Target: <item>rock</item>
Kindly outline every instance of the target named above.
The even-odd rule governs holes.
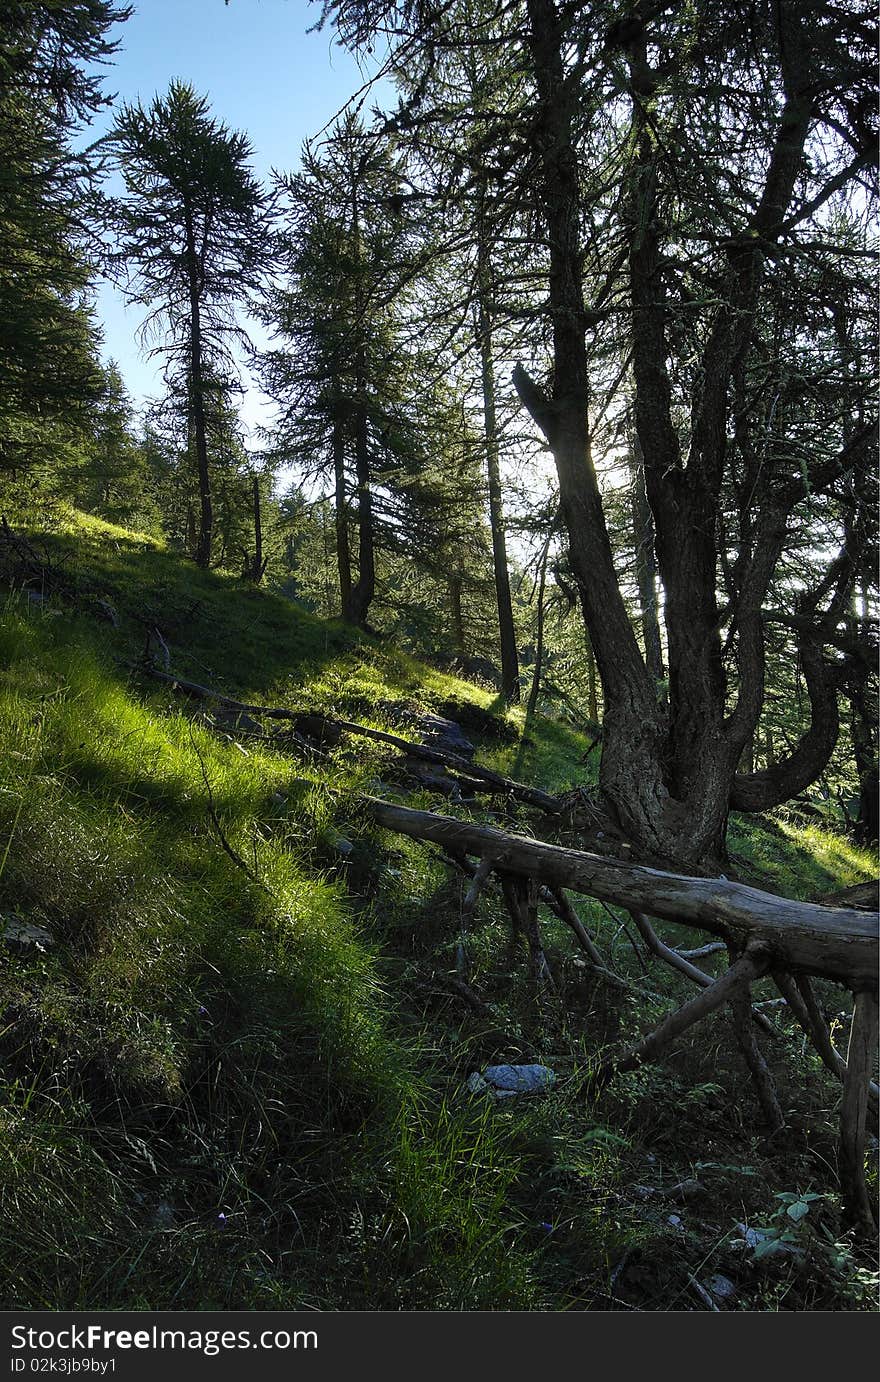
[[[408,776],[424,786],[427,790],[436,791],[454,800],[460,797],[459,783],[445,771],[441,765],[434,765],[408,755],[403,761],[404,770]]]
[[[2,924],[2,939],[15,953],[26,954],[34,950],[45,951],[53,946],[54,938],[47,929],[14,916],[1,918]]]
[[[453,720],[434,714],[420,714],[413,719],[414,725],[422,735],[422,742],[428,747],[469,759],[473,758],[475,747],[465,734],[460,724]]]
[[[748,1247],[755,1248],[762,1240],[766,1235],[757,1230],[748,1227],[744,1224],[740,1223],[736,1226],[738,1232]]]
[[[737,1290],[734,1282],[722,1274],[715,1274],[704,1283],[705,1288],[718,1302],[729,1302],[736,1298]]]
[[[502,678],[501,671],[490,659],[478,655],[458,658],[453,665],[460,675],[468,679],[483,683],[496,690],[501,690]]]
[[[679,1215],[672,1214],[668,1216],[666,1221],[669,1226],[683,1231],[683,1222]]]
[[[341,834],[330,832],[327,837],[327,842],[333,850],[344,858],[350,857],[354,850],[354,845],[352,841]]]
[[[32,607],[39,608],[48,605],[48,598],[41,592],[32,590],[27,590],[25,594],[28,605]]]
[[[552,1088],[556,1080],[555,1072],[547,1067],[537,1064],[510,1065],[505,1064],[486,1067],[483,1072],[483,1079],[497,1097],[521,1094],[543,1093]]]
[[[632,1193],[635,1198],[642,1201],[646,1201],[659,1193],[655,1187],[643,1185],[634,1185],[632,1188]]]
[[[471,1093],[483,1093],[487,1091],[489,1087],[486,1081],[480,1073],[476,1072],[472,1072],[468,1077],[465,1088]]]
[[[319,713],[304,713],[296,716],[293,725],[296,732],[320,745],[333,747],[339,744],[343,736],[343,731]]]

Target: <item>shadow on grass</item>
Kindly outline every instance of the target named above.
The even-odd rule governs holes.
[[[88,532],[74,536],[33,534],[57,563],[76,605],[88,613],[97,598],[111,602],[119,618],[116,642],[134,659],[143,650],[149,629],[158,629],[168,646],[174,670],[197,681],[209,680],[218,690],[259,696],[291,675],[319,671],[327,662],[357,648],[363,639],[342,624],[321,620],[282,596],[256,588],[224,573],[202,571],[176,553],[133,535],[105,535]]]

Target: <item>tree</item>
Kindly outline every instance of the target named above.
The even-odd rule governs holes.
[[[302,173],[288,180],[290,227],[286,240],[286,264],[292,284],[273,295],[266,320],[286,344],[266,354],[264,376],[268,390],[281,406],[278,428],[281,452],[315,474],[332,476],[340,602],[343,619],[363,627],[376,592],[376,554],[384,502],[381,490],[401,466],[409,466],[425,426],[415,424],[410,406],[418,393],[412,382],[412,356],[399,329],[400,284],[407,280],[408,249],[407,229],[397,209],[399,178],[392,147],[380,138],[366,134],[357,119],[348,115],[337,125],[320,155],[306,149]]]
[[[270,241],[268,199],[248,167],[253,152],[247,137],[210,117],[208,102],[187,84],[174,81],[165,97],[156,97],[146,111],[141,105],[125,106],[116,119],[112,141],[127,193],[113,202],[113,219],[118,241],[118,258],[127,268],[126,292],[131,300],[151,308],[143,332],[168,362],[168,377],[186,391],[191,418],[199,488],[199,517],[195,557],[201,567],[210,565],[214,527],[206,402],[209,374],[215,379],[225,370],[234,371],[231,344],[246,341],[236,315],[259,285],[267,263]]]
[[[89,265],[87,209],[95,167],[93,152],[73,153],[70,135],[108,102],[101,92],[100,65],[107,62],[117,45],[106,36],[113,25],[126,19],[131,11],[103,0],[82,0],[69,4],[2,1],[0,5],[0,221],[3,244],[0,253],[0,467],[17,471],[39,462],[49,466],[73,436],[78,443],[102,386],[95,327],[88,305]]]
[[[104,370],[104,387],[92,411],[88,436],[66,482],[78,506],[111,522],[130,527],[152,528],[158,516],[149,467],[136,432],[133,408],[117,364],[111,360]]]
[[[831,353],[829,324],[816,321],[815,289],[830,251],[838,278],[858,280],[865,246],[843,243],[830,210],[863,182],[869,168],[873,27],[865,12],[829,3],[669,6],[642,0],[616,18],[594,1],[525,0],[505,7],[500,35],[495,21],[456,29],[447,4],[340,0],[324,6],[348,42],[364,42],[380,28],[423,48],[427,70],[446,52],[475,46],[526,66],[528,92],[516,134],[506,113],[482,148],[507,169],[506,195],[536,216],[547,255],[545,315],[549,353],[545,378],[521,366],[514,373],[519,397],[554,454],[572,573],[602,682],[605,714],[600,781],[605,802],[642,853],[695,866],[722,853],[729,809],[764,810],[806,789],[822,770],[838,738],[835,633],[845,612],[867,530],[863,500],[872,428],[865,405],[847,432],[856,383],[848,381],[845,402],[821,384]],[[612,343],[632,356],[635,431],[641,450],[663,595],[669,689],[665,705],[637,638],[615,565],[591,431],[596,360]],[[813,549],[809,586],[786,594],[809,699],[808,719],[790,752],[770,767],[743,776],[738,766],[762,716],[767,675],[766,604],[780,587],[788,549],[821,505],[829,539]],[[433,125],[462,146],[468,113],[442,102]]]

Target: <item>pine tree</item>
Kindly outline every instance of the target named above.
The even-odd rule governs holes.
[[[418,441],[410,407],[416,392],[410,380],[410,360],[398,324],[398,286],[407,278],[407,231],[396,209],[400,180],[391,149],[348,116],[335,128],[320,157],[306,149],[302,174],[286,182],[292,208],[286,259],[292,285],[272,298],[267,319],[286,345],[264,357],[266,388],[280,402],[279,454],[332,481],[340,605],[343,619],[364,626],[376,591],[376,555],[383,518],[383,486]]]
[[[108,102],[101,92],[99,66],[110,58],[117,45],[106,36],[113,25],[127,18],[130,9],[99,0],[76,0],[75,4],[0,2],[0,323],[0,469],[17,470],[40,463],[49,470],[86,432],[89,409],[100,395],[103,382],[97,363],[97,336],[87,299],[91,269],[87,254],[94,157],[72,152],[71,135]]]
[[[156,97],[146,110],[140,104],[122,108],[114,127],[113,142],[127,192],[113,203],[113,220],[118,243],[118,258],[127,269],[126,291],[130,300],[150,308],[142,331],[167,362],[167,377],[188,397],[199,486],[199,512],[195,556],[200,566],[210,565],[214,532],[211,464],[207,410],[209,378],[236,371],[231,347],[246,340],[237,316],[259,285],[270,255],[269,202],[249,169],[252,151],[248,138],[209,116],[208,101],[183,82],[172,82],[166,97]]]

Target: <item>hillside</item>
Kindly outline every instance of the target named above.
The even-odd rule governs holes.
[[[457,722],[483,764],[554,792],[584,783],[591,741],[569,724],[502,711],[495,693],[412,660],[390,643],[311,616],[283,597],[195,567],[156,541],[73,513],[8,551],[0,623],[0,870],[2,1042],[0,1277],[7,1308],[217,1308],[504,1309],[569,1308],[852,1308],[868,1303],[872,1280],[841,1230],[829,1173],[839,1092],[799,1040],[782,1031],[770,1054],[789,1118],[783,1138],[764,1137],[721,1016],[662,1065],[627,1076],[587,1106],[568,1083],[604,1047],[637,1032],[679,993],[675,976],[652,969],[619,918],[594,903],[584,909],[628,987],[612,988],[587,975],[563,928],[549,919],[544,932],[558,987],[536,994],[496,898],[486,899],[469,935],[469,984],[456,981],[463,886],[433,852],[375,829],[358,801],[365,789],[443,810],[473,810],[401,775],[395,749],[358,738],[318,746],[187,697],[143,674],[145,648],[158,668],[236,697],[412,734],[427,714]],[[792,896],[814,898],[871,878],[873,859],[840,836],[786,813],[733,825],[730,847],[743,877]],[[558,1075],[551,1097],[494,1102],[466,1091],[468,1074],[504,1061],[544,1063]],[[736,1227],[776,1227],[791,1204],[807,1205],[787,1248],[761,1253]]]

